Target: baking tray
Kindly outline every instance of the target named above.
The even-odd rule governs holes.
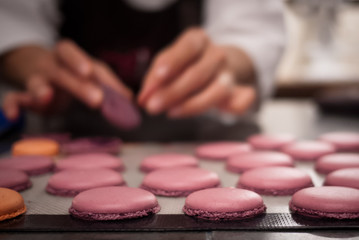
[[[17,218],[0,223],[0,231],[38,231],[42,232],[55,231],[176,231],[199,230],[290,230],[297,229],[301,230],[312,229],[359,229],[359,220],[331,220],[303,217],[291,214],[289,210],[288,205],[291,197],[285,196],[263,196],[264,203],[267,207],[266,213],[258,217],[235,221],[219,222],[213,222],[205,220],[200,220],[184,215],[182,209],[185,201],[184,197],[177,198],[163,197],[157,197],[161,210],[158,214],[143,218],[127,220],[102,222],[98,221],[86,221],[73,218],[68,214],[68,210],[71,205],[72,198],[55,196],[46,193],[45,188],[51,174],[31,177],[34,187],[21,192],[28,209],[26,214]],[[193,154],[196,144],[125,144],[120,156],[124,162],[126,168],[123,175],[129,187],[139,187],[145,174],[139,171],[139,164],[146,156],[159,153],[172,152]],[[200,167],[219,173],[222,187],[234,187],[241,175],[228,172],[225,168],[225,162],[200,160]],[[296,162],[296,167],[305,171],[311,176],[315,186],[321,186],[325,177],[314,171],[313,163],[303,162]]]

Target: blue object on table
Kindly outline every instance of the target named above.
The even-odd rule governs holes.
[[[19,139],[21,133],[24,127],[25,120],[24,113],[21,113],[19,118],[17,120],[13,121],[9,121],[4,114],[2,109],[0,109],[0,153],[3,152],[7,151],[10,149],[13,142]]]

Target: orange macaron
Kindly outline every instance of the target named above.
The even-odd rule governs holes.
[[[58,143],[55,141],[50,139],[42,138],[37,138],[35,139],[26,139],[20,140],[14,143],[12,147],[12,153],[14,156],[25,155],[35,155],[52,156],[57,155],[59,152],[60,147]]]
[[[21,195],[17,192],[13,190],[6,188],[0,188],[0,221],[2,221],[8,219],[14,218],[26,212],[26,207],[24,203],[24,200]]]

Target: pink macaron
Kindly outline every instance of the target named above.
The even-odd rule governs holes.
[[[333,154],[321,157],[316,163],[315,166],[316,171],[323,174],[327,174],[331,172],[339,169],[348,168],[352,168],[359,167],[359,153],[335,153],[337,154]]]
[[[221,184],[218,175],[215,173],[204,169],[189,167],[179,167],[177,168],[173,168],[161,169],[151,172],[145,176],[141,184],[141,188],[145,189],[157,195],[163,196],[174,197],[186,196],[195,191],[203,189],[217,187]]]
[[[210,188],[192,193],[186,198],[184,207],[183,208],[183,212],[187,215],[194,217],[208,220],[217,221],[240,220],[240,219],[253,217],[264,213],[266,208],[261,197],[254,192],[242,189],[228,188]]]
[[[41,134],[25,134],[21,137],[24,139],[44,138],[53,140],[61,144],[68,142],[71,140],[71,134],[69,133],[43,133]]]
[[[328,133],[321,135],[319,139],[326,142],[330,143],[334,145],[338,151],[347,151],[358,152],[359,150],[359,133],[355,132],[331,132],[333,133]]]
[[[86,220],[95,220],[99,221],[110,220],[118,220],[143,217],[156,213],[160,211],[160,207],[155,196],[151,193],[145,190],[137,188],[123,187],[113,186],[111,187],[104,187],[91,189],[80,193],[73,199],[72,204],[69,210],[70,214],[75,217]]]
[[[295,141],[295,137],[291,135],[287,134],[258,134],[249,137],[248,141],[253,148],[259,150],[271,150],[276,151],[274,150],[279,150],[286,145],[293,143]]]
[[[111,137],[89,137],[85,138],[80,138],[72,140],[61,145],[61,152],[65,154],[69,154],[90,153],[105,153],[118,154],[120,151],[120,147],[121,149],[122,142],[119,138]]]
[[[202,159],[211,160],[225,160],[230,156],[234,154],[242,153],[251,151],[251,148],[249,144],[241,142],[211,142],[213,143],[209,143],[203,144],[197,147],[195,151],[196,151],[196,156],[197,156]]]
[[[231,156],[228,160],[226,164],[227,170],[233,172],[237,173],[241,173],[250,169],[264,167],[274,166],[278,166],[293,167],[294,165],[294,161],[290,156],[283,153],[271,151],[254,151],[252,152],[244,153]]]
[[[156,170],[165,168],[186,167],[197,167],[198,165],[198,160],[194,157],[190,155],[174,153],[162,153],[164,154],[160,154],[152,155],[147,157],[141,162],[140,167],[141,171],[146,172],[148,172]]]
[[[334,146],[332,144],[324,142],[316,141],[300,141],[284,146],[282,149],[283,152],[293,157],[294,160],[303,161],[314,161],[325,155],[331,154],[335,152],[336,150]]]
[[[103,168],[107,168],[115,170],[120,171],[124,169],[124,165],[121,159],[112,155],[105,153],[86,153],[82,154],[75,154],[67,157],[58,161],[55,167],[55,171],[59,171],[69,169],[86,169]]]
[[[16,191],[21,191],[30,188],[32,185],[31,181],[26,173],[22,171],[14,169],[0,169],[0,187],[3,188],[9,188]]]
[[[139,110],[135,104],[129,99],[124,96],[118,91],[107,85],[103,85],[104,98],[101,107],[101,111],[103,115],[107,120],[111,124],[122,129],[129,130],[138,127],[141,123],[141,115]]]
[[[280,196],[291,195],[301,189],[314,186],[312,181],[309,175],[301,170],[293,168],[287,167],[266,167],[262,168],[256,168],[245,172],[241,175],[237,185],[237,187],[253,191],[259,193],[257,194]]]
[[[122,176],[117,172],[111,169],[70,169],[68,170],[61,171],[52,175],[48,182],[46,189],[47,192],[54,195],[65,196],[74,196],[83,191],[90,189],[99,187],[112,186],[121,186],[126,184]]]
[[[327,186],[322,187],[316,187],[306,188],[301,190],[297,192],[293,195],[289,205],[290,209],[293,213],[311,217],[322,218],[347,219],[354,219],[359,218],[359,190],[357,189],[345,187]]]
[[[332,172],[326,176],[325,181],[323,185],[332,186],[338,186],[349,187],[359,189],[359,167],[357,168],[346,168],[338,170]]]
[[[29,175],[31,176],[44,174],[49,172],[52,171],[54,166],[52,158],[47,156],[35,156],[31,155],[33,156],[16,156],[8,158],[2,159],[0,161],[0,169],[13,169],[20,170],[25,172]]]

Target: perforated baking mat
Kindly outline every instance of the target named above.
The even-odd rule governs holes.
[[[157,197],[161,210],[158,214],[139,219],[104,222],[92,222],[75,219],[68,214],[68,210],[71,205],[72,198],[55,196],[46,193],[45,188],[51,173],[46,175],[30,177],[33,183],[32,188],[21,193],[25,200],[28,210],[26,214],[15,219],[0,223],[0,231],[144,231],[212,230],[232,230],[236,229],[251,230],[301,229],[346,228],[359,228],[359,220],[338,221],[332,220],[314,219],[292,215],[289,210],[288,205],[290,197],[280,197],[262,196],[267,208],[266,214],[253,218],[238,221],[220,222],[212,222],[204,220],[199,220],[183,215],[182,208],[185,201],[184,197],[179,198]],[[126,144],[120,155],[127,169],[122,173],[129,187],[139,187],[144,175],[138,168],[140,163],[146,156],[159,153],[172,152],[193,154],[196,144]],[[200,167],[216,172],[220,177],[222,187],[235,187],[240,175],[226,171],[224,162],[200,160]],[[296,167],[305,171],[311,176],[315,186],[322,186],[323,176],[318,174],[314,170],[313,163],[296,162]]]

